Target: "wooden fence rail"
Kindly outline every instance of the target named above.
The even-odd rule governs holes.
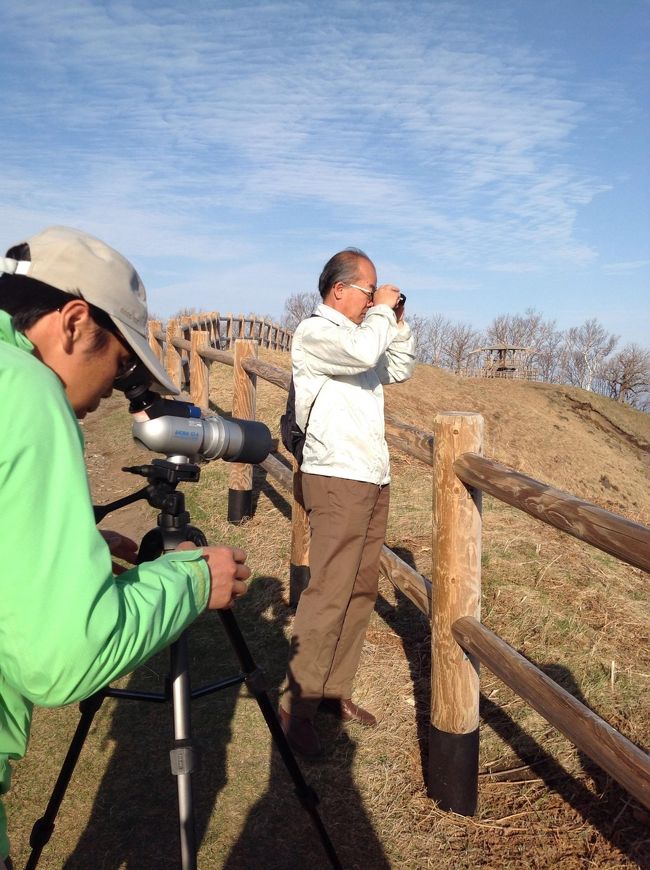
[[[650,809],[650,757],[573,697],[480,623],[481,575],[481,497],[482,491],[640,569],[650,571],[650,528],[628,520],[482,456],[482,416],[469,412],[450,412],[436,417],[433,434],[386,415],[386,439],[391,446],[433,467],[433,552],[432,582],[383,546],[380,571],[432,621],[432,702],[429,738],[428,794],[443,808],[467,815],[475,813],[478,793],[479,697],[479,665],[483,663],[642,803]],[[291,373],[257,359],[258,346],[290,346],[290,340],[256,318],[226,317],[225,337],[217,314],[186,318],[184,323],[150,323],[150,343],[176,384],[188,388],[192,401],[207,410],[210,362],[234,366],[233,416],[255,417],[255,380],[257,376],[287,391]],[[300,474],[271,454],[260,465],[293,497],[290,598],[294,604],[308,579],[309,530],[301,495]],[[252,477],[250,468],[236,466],[231,473],[229,519],[238,521],[247,515]],[[235,350],[234,354],[222,349],[224,342]],[[245,510],[233,509],[233,500]]]
[[[598,716],[473,617],[464,617],[453,623],[452,632],[459,645],[471,656],[480,661],[555,727],[626,789],[646,807],[650,806],[650,757]]]
[[[233,349],[235,340],[244,338],[257,341],[261,347],[287,351],[291,349],[292,332],[287,328],[266,318],[259,318],[251,315],[245,316],[241,314],[235,316],[231,313],[220,315],[218,311],[206,314],[192,315],[172,319],[167,322],[176,324],[175,328],[184,334],[178,338],[189,340],[188,336],[191,331],[199,331],[208,333],[208,345],[219,350]],[[160,321],[150,321],[150,327],[156,332],[160,333]],[[156,335],[155,339],[164,340],[165,336]]]
[[[456,460],[454,467],[457,476],[467,484],[478,488],[542,521],[590,544],[636,567],[650,571],[650,529],[534,479],[489,459],[468,452]]]

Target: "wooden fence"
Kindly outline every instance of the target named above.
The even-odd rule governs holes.
[[[280,350],[291,350],[292,333],[289,329],[266,318],[242,314],[234,315],[230,313],[221,316],[218,311],[177,317],[168,321],[165,331],[170,330],[175,337],[189,340],[192,331],[207,332],[208,342],[212,348],[224,350],[233,349],[235,341],[240,338],[255,339],[262,347]],[[159,333],[162,328],[160,321],[153,320],[149,322],[149,331]]]
[[[484,378],[493,379],[524,380],[535,381],[540,380],[540,374],[538,370],[531,367],[500,371],[493,369],[481,367],[467,367],[454,371],[459,376],[465,378]]]
[[[436,416],[433,434],[386,415],[386,437],[389,445],[433,467],[433,561],[431,582],[384,546],[381,558],[381,572],[431,620],[432,669],[427,793],[444,809],[471,816],[477,807],[479,744],[479,665],[485,665],[648,809],[650,805],[650,757],[480,623],[482,496],[484,492],[644,571],[650,571],[650,529],[547,485],[482,456],[483,418],[474,412],[448,412]],[[201,328],[200,318],[193,324],[168,323],[164,333],[157,322],[150,325],[150,343],[177,385],[186,385],[193,403],[208,409],[209,367],[213,361],[234,367],[233,417],[255,418],[255,388],[257,376],[288,391],[290,372],[258,360],[259,337],[236,340],[233,354],[211,346],[215,336]],[[293,497],[290,596],[294,604],[308,579],[309,528],[302,501],[300,475],[271,454],[261,465]],[[230,473],[229,520],[244,520],[249,499],[237,497],[252,490],[252,467],[234,464]]]

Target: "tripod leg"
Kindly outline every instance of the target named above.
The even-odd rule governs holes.
[[[335,870],[341,870],[341,865],[332,843],[317,810],[318,797],[314,791],[306,782],[277,717],[276,712],[266,691],[262,673],[255,663],[233,614],[231,610],[219,610],[218,612],[225,630],[247,678],[246,682],[249,689],[254,696],[264,717],[274,742],[293,781],[298,798],[310,817],[317,830],[330,863]]]
[[[177,778],[181,864],[183,870],[196,870],[197,864],[191,775],[195,765],[195,752],[191,740],[190,701],[191,702],[187,637],[183,634],[171,647],[171,667],[170,672],[173,713],[174,747],[170,752],[172,772]]]
[[[53,832],[55,824],[55,819],[70,781],[93,720],[105,697],[104,691],[100,691],[80,703],[81,718],[78,724],[43,817],[35,822],[30,837],[31,852],[25,870],[32,870],[36,867],[42,851],[49,841]]]

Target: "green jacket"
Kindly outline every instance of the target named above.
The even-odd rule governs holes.
[[[10,760],[22,757],[26,751],[33,705],[60,706],[83,699],[134,668],[174,640],[205,609],[210,591],[209,570],[200,550],[172,553],[113,577],[109,549],[96,528],[83,455],[83,435],[58,377],[32,354],[34,348],[27,338],[13,329],[8,313],[0,313],[0,795],[10,788]],[[0,857],[8,854],[5,814],[0,800]]]

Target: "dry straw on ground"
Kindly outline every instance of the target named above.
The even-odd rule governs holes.
[[[322,763],[301,763],[306,777],[321,797],[320,811],[345,868],[600,868],[650,866],[649,815],[489,672],[482,673],[480,789],[479,813],[472,819],[441,813],[426,796],[424,782],[429,703],[430,638],[426,619],[384,579],[367,637],[357,688],[358,699],[380,714],[378,729],[343,728],[323,714],[318,723],[330,753]],[[484,505],[483,622],[638,744],[647,746],[650,733],[650,607],[646,575],[487,498]],[[636,520],[649,520],[650,418],[578,390],[518,382],[471,382],[422,366],[413,381],[387,390],[388,411],[427,430],[441,410],[477,410],[486,417],[486,455]],[[107,701],[94,725],[41,867],[147,870],[178,866],[174,784],[168,770],[169,707]],[[298,802],[255,703],[244,688],[193,702],[194,733],[203,746],[203,768],[195,775],[200,866],[244,870],[260,866],[274,870],[328,867],[315,833]],[[225,522],[228,464],[219,461],[203,467],[200,484],[184,487],[193,519],[213,540],[244,545],[255,573],[248,596],[239,603],[236,613],[255,657],[266,671],[270,695],[276,700],[285,668],[292,613],[287,605],[290,520],[288,499],[259,469],[255,474],[256,508],[253,520],[236,529]],[[18,765],[8,808],[18,867],[25,861],[30,826],[42,811],[78,717],[75,708],[37,712],[29,757]],[[395,454],[388,544],[426,576],[431,574],[431,471],[414,460]],[[119,399],[85,423],[93,491],[101,503],[139,486],[118,470],[123,463],[148,461],[129,444],[129,420]],[[189,632],[194,685],[237,670],[216,615],[207,615]],[[286,394],[258,379],[257,415],[276,429]],[[153,522],[154,512],[142,503],[105,521],[139,537]],[[215,409],[228,413],[231,406],[231,369],[213,364],[210,395]],[[158,688],[168,669],[164,653],[122,683]],[[287,354],[261,352],[264,359],[287,367]]]

